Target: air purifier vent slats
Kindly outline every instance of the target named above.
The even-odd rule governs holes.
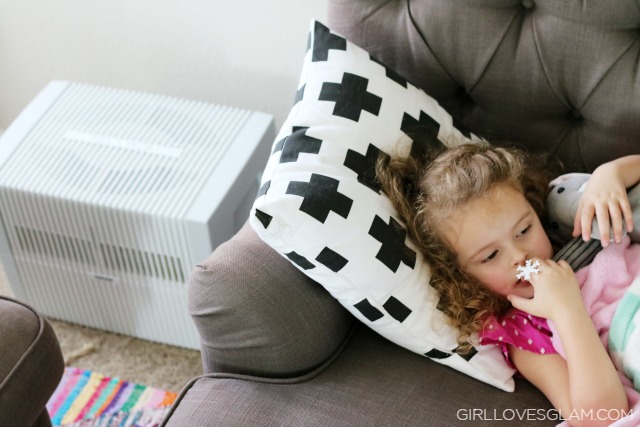
[[[119,246],[104,244],[99,245],[101,255],[105,266],[110,269],[126,273],[149,276],[180,283],[184,283],[185,279],[184,271],[182,268],[182,262],[179,258],[167,255],[138,250]]]
[[[98,244],[103,266],[109,269],[129,274],[134,274],[182,283],[186,280],[182,260],[178,257],[103,243]],[[21,251],[29,254],[61,259],[76,263],[80,263],[95,268],[99,266],[94,257],[93,245],[90,241],[29,228],[18,226],[15,230]]]
[[[18,237],[20,248],[25,252],[33,254],[64,259],[71,261],[95,266],[90,242],[72,237],[19,226],[15,230]]]
[[[202,187],[238,132],[251,115],[250,111],[152,94],[73,83],[64,91],[45,117],[41,119],[12,156],[11,167],[6,170],[12,177],[12,184],[27,191],[42,193],[139,212],[152,212],[157,215],[179,217],[198,194],[196,190]]]
[[[40,93],[0,137],[0,254],[9,282],[17,297],[31,304],[49,317],[189,348],[199,348],[198,334],[187,310],[187,273],[219,244],[236,232],[249,214],[245,201],[254,199],[259,156],[267,157],[274,136],[271,117],[260,113],[198,101],[178,99],[166,96],[70,82],[52,82]]]

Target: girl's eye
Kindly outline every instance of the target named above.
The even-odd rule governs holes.
[[[531,225],[529,225],[519,232],[518,235],[519,236],[521,236],[527,234],[528,230],[529,231],[531,227]]]
[[[481,261],[482,265],[483,264],[487,263],[494,259],[497,255],[498,254],[498,250],[495,250],[488,256]]]

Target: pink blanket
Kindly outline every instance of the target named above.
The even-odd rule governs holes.
[[[613,244],[601,251],[591,264],[579,270],[576,274],[580,286],[584,303],[604,346],[608,349],[609,328],[616,309],[625,292],[636,277],[640,277],[640,244],[630,244],[630,239],[626,236],[621,244]],[[634,390],[632,382],[622,372],[618,371],[625,389],[632,413],[628,416],[615,422],[611,426],[617,427],[636,426],[640,425],[640,393]],[[559,339],[555,333],[552,342],[559,354],[565,355]],[[550,329],[555,332],[555,326],[549,321]],[[558,426],[568,426],[568,423],[564,422]]]

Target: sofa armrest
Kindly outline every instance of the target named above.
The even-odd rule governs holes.
[[[234,237],[220,246],[205,260],[194,268],[189,280],[189,309],[200,336],[204,373],[220,372],[273,377],[289,377],[306,373],[319,366],[336,352],[347,337],[354,319],[324,288],[304,275],[259,238],[247,222]]]
[[[42,426],[51,425],[45,406],[48,400],[53,393],[63,375],[64,367],[63,356],[53,329],[43,316],[24,304],[8,298],[0,296],[0,427],[20,425],[29,426]]]

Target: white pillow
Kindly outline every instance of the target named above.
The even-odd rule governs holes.
[[[507,391],[513,391],[513,370],[507,366],[500,349],[494,346],[477,346],[476,351],[464,357],[456,353],[457,333],[447,322],[444,314],[436,309],[438,295],[428,284],[430,276],[429,267],[408,239],[388,198],[380,191],[372,179],[375,175],[373,163],[381,150],[389,154],[410,155],[412,140],[402,131],[418,123],[436,127],[440,140],[470,141],[452,126],[452,117],[432,98],[371,57],[367,52],[336,34],[320,23],[312,20],[308,49],[305,58],[295,104],[274,143],[272,153],[262,177],[262,185],[252,210],[251,225],[263,240],[327,290],[356,317],[381,335],[403,347]]]

